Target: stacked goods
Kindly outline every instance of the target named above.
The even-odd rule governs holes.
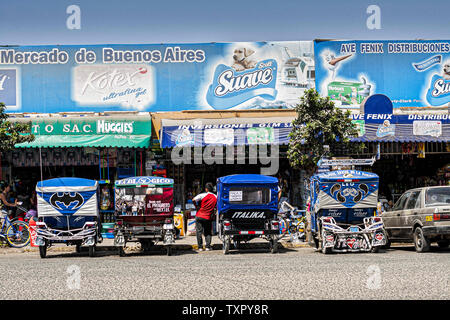
[[[114,237],[113,230],[114,232],[114,223],[102,223],[102,237],[104,238],[113,239]]]

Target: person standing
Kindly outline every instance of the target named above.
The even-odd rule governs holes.
[[[212,183],[207,183],[205,187],[205,192],[198,195],[193,198],[193,202],[197,209],[196,218],[195,217],[196,227],[196,232],[198,247],[199,251],[203,251],[203,247],[202,234],[205,238],[205,246],[207,251],[212,250],[211,246],[212,230],[212,221],[217,201],[217,196],[213,192],[213,187]]]
[[[4,210],[8,212],[8,214],[12,216],[13,219],[15,216],[15,210],[17,206],[17,201],[18,203],[17,197],[14,202],[15,203],[12,203],[8,202],[9,198],[9,194],[11,189],[9,185],[7,185],[1,190],[0,197],[0,207],[4,207]]]

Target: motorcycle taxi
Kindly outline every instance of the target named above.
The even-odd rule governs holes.
[[[124,249],[127,242],[140,242],[142,248],[145,252],[158,242],[162,241],[167,251],[167,255],[172,255],[172,246],[175,242],[173,194],[173,179],[151,176],[140,176],[122,179],[115,182],[115,214],[116,220],[114,230],[114,244],[118,249],[120,256],[125,256]]]
[[[77,253],[81,251],[81,246],[88,246],[90,258],[95,256],[96,248],[96,244],[102,241],[100,230],[100,221],[97,196],[98,181],[80,178],[65,177],[39,181],[36,187],[37,196],[38,220],[36,223],[36,239],[35,243],[39,246],[40,257],[45,258],[47,254],[47,249],[54,244],[61,243],[68,245],[75,245]]]
[[[255,174],[238,174],[222,177],[217,180],[217,209],[216,222],[218,233],[218,237],[222,241],[224,254],[228,254],[232,243],[236,249],[239,249],[240,243],[249,241],[258,237],[263,238],[269,241],[269,246],[272,253],[278,252],[279,226],[279,220],[277,216],[278,210],[278,180],[274,177]]]
[[[309,212],[311,223],[311,235],[317,249],[321,249],[326,254],[333,252],[377,252],[386,242],[386,235],[382,218],[376,215],[378,195],[379,178],[375,173],[353,170],[336,170],[313,175],[310,179],[310,192],[311,204]]]

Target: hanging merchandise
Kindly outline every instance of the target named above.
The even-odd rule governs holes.
[[[419,142],[418,145],[418,156],[416,157],[421,158],[425,158],[425,143],[423,142]]]
[[[103,210],[107,210],[111,208],[111,198],[110,191],[107,185],[103,185],[100,197],[100,209]]]
[[[53,155],[53,165],[56,166],[62,166],[63,164],[63,151],[60,149],[54,149],[52,153]]]

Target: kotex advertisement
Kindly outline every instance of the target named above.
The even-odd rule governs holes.
[[[338,106],[359,113],[360,106],[367,97],[376,94],[386,95],[392,101],[394,114],[401,114],[421,112],[432,112],[447,111],[450,100],[450,40],[432,40],[404,41],[400,40],[388,41],[325,41],[315,40],[314,47],[316,63],[316,88],[322,96],[328,96]],[[379,134],[389,134],[394,128],[390,128]]]
[[[89,45],[85,46],[16,46],[0,47],[0,102],[5,103],[8,112],[36,112],[47,113],[64,112],[143,111],[218,110],[264,108],[286,108],[293,107],[305,90],[315,86],[313,41],[285,42],[216,43],[184,44]]]

